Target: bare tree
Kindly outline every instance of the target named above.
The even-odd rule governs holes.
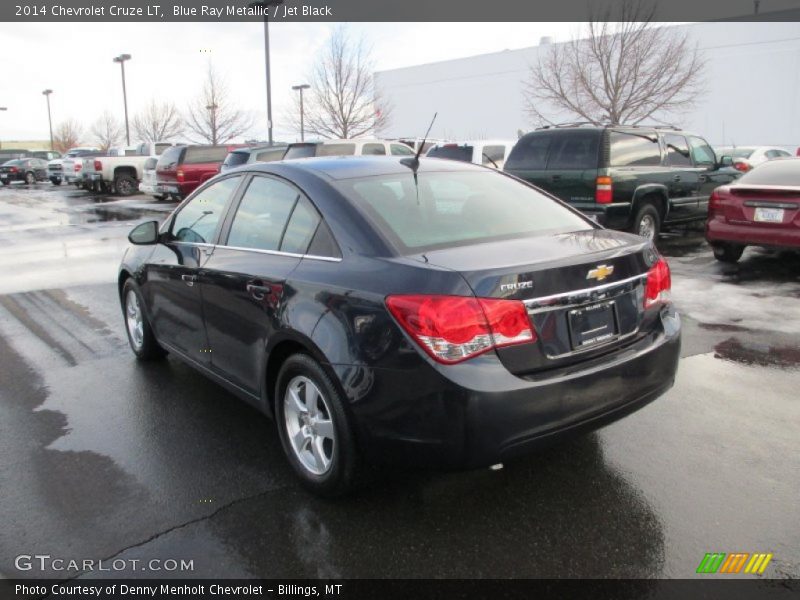
[[[171,140],[183,133],[184,125],[178,110],[175,104],[167,102],[160,103],[153,99],[134,117],[133,122],[134,131],[139,140],[152,143]]]
[[[57,125],[53,133],[53,141],[54,149],[62,153],[77,145],[82,134],[82,126],[74,119],[67,119]]]
[[[227,85],[223,77],[217,73],[212,64],[209,62],[206,81],[201,92],[195,100],[188,108],[186,127],[202,141],[215,145],[224,143],[236,137],[245,134],[253,125],[252,117],[236,107],[231,100]]]
[[[704,61],[696,45],[692,45],[686,33],[680,33],[671,27],[654,26],[655,5],[647,0],[623,0],[619,5],[621,13],[612,14],[610,9],[592,20],[588,27],[588,37],[552,46],[531,69],[524,91],[528,115],[538,124],[553,123],[554,113],[565,113],[593,123],[637,124],[648,118],[661,121],[694,105],[702,93]]]
[[[375,86],[373,75],[374,65],[363,39],[352,40],[345,27],[338,27],[332,34],[308,77],[311,87],[305,101],[305,130],[310,134],[325,138],[353,138],[379,132],[388,124],[391,116],[391,107],[381,96]],[[293,120],[299,131],[299,104],[297,100]]]
[[[124,129],[120,122],[107,110],[90,126],[90,131],[97,146],[104,152],[115,146],[122,138],[124,133]]]

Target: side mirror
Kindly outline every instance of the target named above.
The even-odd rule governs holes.
[[[733,166],[733,158],[730,156],[722,156],[720,159],[719,164],[722,166],[726,167]]]
[[[148,221],[137,226],[129,233],[128,238],[131,243],[135,245],[148,245],[157,244],[159,237],[159,223],[156,221]]]

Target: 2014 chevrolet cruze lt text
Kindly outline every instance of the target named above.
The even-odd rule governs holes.
[[[138,358],[149,359],[172,353],[274,418],[286,456],[305,485],[317,493],[334,496],[351,488],[364,462],[399,461],[445,467],[490,466],[571,432],[588,431],[630,413],[662,394],[674,382],[680,347],[680,320],[670,300],[670,271],[650,240],[603,229],[548,194],[507,174],[471,164],[437,159],[414,161],[389,157],[347,157],[250,164],[216,177],[187,198],[161,226],[151,221],[134,228],[119,272],[119,291],[131,346]]]

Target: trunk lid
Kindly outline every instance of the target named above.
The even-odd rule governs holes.
[[[730,187],[723,206],[725,219],[732,223],[746,223],[752,225],[777,228],[784,227],[800,227],[800,188],[787,186],[755,186],[735,185]]]
[[[459,272],[478,297],[515,299],[523,301],[537,337],[536,343],[497,348],[498,355],[511,372],[520,375],[569,366],[621,349],[649,334],[657,325],[657,320],[645,314],[644,297],[647,273],[659,256],[651,243],[637,236],[606,230],[586,230],[577,232],[429,251],[417,258],[429,264]]]

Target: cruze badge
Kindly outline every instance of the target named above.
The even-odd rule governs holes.
[[[614,265],[598,265],[596,268],[589,270],[587,274],[586,279],[594,279],[598,281],[601,281],[606,278],[613,273],[614,269]]]
[[[532,288],[533,284],[533,281],[521,281],[516,283],[502,284],[500,287],[501,291],[514,291],[524,289]]]

